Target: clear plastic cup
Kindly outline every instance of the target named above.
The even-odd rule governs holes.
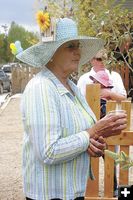
[[[125,112],[127,111],[120,109],[122,110],[112,110],[107,113],[110,114],[116,114],[116,115],[124,113],[123,114],[127,113]]]

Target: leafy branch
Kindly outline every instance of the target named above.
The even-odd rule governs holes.
[[[121,169],[126,170],[130,168],[131,167],[133,167],[133,161],[125,152],[121,151],[119,152],[121,153],[116,153],[109,150],[105,150],[105,154],[115,160],[115,164],[118,165],[116,164],[120,164],[121,168]]]

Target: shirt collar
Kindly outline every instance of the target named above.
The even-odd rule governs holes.
[[[43,75],[49,79],[53,82],[57,89],[60,94],[60,95],[69,94],[70,96],[74,96],[70,93],[69,89],[68,91],[67,89],[60,81],[46,66],[42,71]],[[69,78],[68,81],[69,83]]]
[[[42,71],[41,73],[46,77],[52,81],[56,87],[58,91],[60,94],[61,95],[67,94],[73,101],[75,97],[69,92],[59,80],[49,69],[45,67]],[[68,78],[68,83],[73,91],[74,93],[77,97],[87,112],[92,116],[95,121],[96,119],[94,114],[88,105],[85,98],[81,93],[79,88],[69,79]]]

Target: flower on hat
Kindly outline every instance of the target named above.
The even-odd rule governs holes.
[[[36,19],[39,26],[42,32],[45,32],[50,26],[50,16],[48,12],[46,12],[39,10],[36,14]]]

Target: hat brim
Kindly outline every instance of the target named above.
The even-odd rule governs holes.
[[[94,57],[99,50],[104,47],[104,41],[101,39],[93,37],[79,36],[75,37],[73,37],[58,41],[46,42],[45,43],[41,42],[37,44],[32,46],[24,51],[18,54],[16,57],[23,62],[33,67],[40,68],[46,65],[50,60],[53,56],[54,54],[60,46],[69,41],[75,40],[79,40],[80,43],[82,47],[81,50],[81,58],[79,64],[79,66],[81,66],[85,64]]]

